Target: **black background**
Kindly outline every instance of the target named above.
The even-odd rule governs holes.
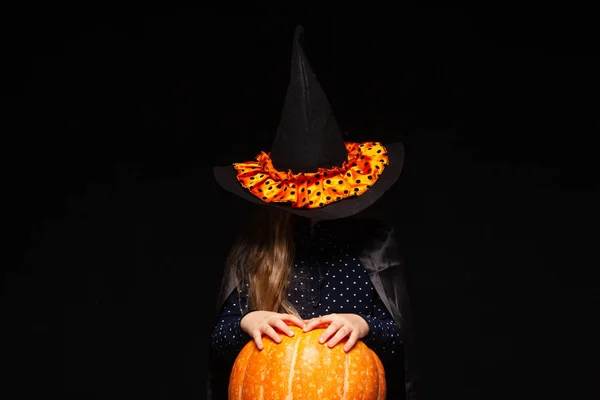
[[[599,32],[591,11],[504,3],[503,8],[473,6],[421,9],[402,6],[387,9],[341,8],[173,9],[84,7],[6,9],[2,14],[3,106],[6,218],[10,232],[9,250],[18,249],[20,263],[3,262],[3,320],[6,391],[10,398],[30,398],[34,393],[61,398],[138,398],[179,399],[204,398],[207,347],[213,320],[214,301],[224,258],[246,205],[218,189],[209,167],[248,160],[269,145],[277,125],[288,78],[293,29],[298,22],[305,25],[307,54],[349,140],[403,141],[408,155],[400,182],[364,215],[388,219],[397,227],[411,274],[411,286],[423,372],[423,398],[584,398],[592,395],[599,371],[596,356],[597,283],[591,277],[597,265],[598,180],[595,141],[599,131],[598,102],[600,59],[595,35]]]

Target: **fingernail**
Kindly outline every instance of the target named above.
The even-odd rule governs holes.
[[[324,343],[324,339],[323,338],[319,338],[319,343],[322,343],[320,344]]]
[[[288,335],[290,336],[294,336],[294,332],[290,330],[289,332],[288,330]]]

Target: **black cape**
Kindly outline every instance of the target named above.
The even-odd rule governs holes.
[[[354,248],[369,276],[379,296],[395,321],[402,328],[404,335],[404,365],[398,370],[386,367],[386,372],[388,384],[388,398],[392,398],[393,390],[391,386],[401,380],[391,378],[404,373],[404,391],[407,400],[413,400],[417,399],[418,383],[418,372],[415,341],[415,335],[410,306],[406,268],[401,256],[394,229],[390,226],[378,220],[368,219],[348,218],[340,220],[326,221],[330,228],[342,237]],[[220,365],[219,361],[211,357],[208,385],[208,398],[212,400],[226,399],[228,381],[231,365]],[[235,280],[228,272],[223,280],[223,284],[217,304],[218,311],[236,287]]]

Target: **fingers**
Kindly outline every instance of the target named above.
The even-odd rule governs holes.
[[[253,337],[254,340],[257,348],[259,349],[257,350],[262,350],[264,347],[262,340],[262,332],[261,332],[257,330],[254,334]]]
[[[321,334],[319,339],[319,343],[324,343],[328,341],[331,337],[333,335],[341,328],[341,326],[339,322],[333,321],[335,322],[330,323],[326,330]]]
[[[264,334],[270,337],[277,344],[281,343],[281,338],[274,328],[275,327],[286,333],[289,337],[294,335],[293,331],[289,328],[287,324],[280,319],[274,319],[269,324],[265,324],[262,328],[258,330],[252,335],[258,349],[261,350],[265,347],[262,341],[262,335]]]
[[[274,342],[279,344],[281,342],[281,338],[273,328],[272,326],[268,325],[267,325],[263,328],[262,332],[264,333],[271,338]]]
[[[349,327],[345,325],[344,325],[339,328],[331,338],[327,342],[328,347],[332,348],[333,347],[339,343],[342,339],[346,337],[351,333],[352,329]]]
[[[294,333],[285,322],[281,319],[275,319],[271,321],[270,325],[278,329],[282,332],[286,334],[291,337],[294,336]]]
[[[346,352],[350,351],[355,345],[361,335],[360,328],[356,327],[352,320],[343,314],[331,314],[309,320],[305,322],[298,317],[294,315],[282,313],[271,313],[263,321],[261,325],[252,336],[258,349],[261,350],[265,347],[262,338],[263,334],[270,337],[272,341],[278,344],[282,342],[282,338],[278,333],[278,331],[287,335],[293,337],[294,333],[290,326],[292,324],[302,328],[304,332],[320,327],[326,328],[321,334],[319,338],[319,343],[327,344],[330,349],[335,346],[345,338],[348,338],[342,349]]]
[[[304,329],[305,333],[318,327],[325,326],[327,327],[323,333],[319,336],[319,343],[326,343],[331,348],[338,344],[341,340],[349,336],[348,340],[344,346],[344,351],[349,351],[355,344],[359,337],[359,332],[348,320],[343,318],[343,316],[334,314],[330,314],[322,317],[312,319],[308,321]]]
[[[314,318],[316,319],[312,319],[305,323],[304,327],[303,328],[304,332],[307,332],[315,328],[320,322],[320,318]]]
[[[303,328],[305,324],[304,324],[303,320],[296,316],[291,314],[279,314],[279,316],[283,321],[290,322],[299,327],[299,328]]]
[[[273,342],[279,344],[282,340],[279,334],[274,328],[276,328],[280,331],[291,337],[294,336],[294,333],[286,321],[301,328],[306,324],[298,317],[290,314],[279,314],[271,313],[272,316],[258,328],[256,328],[255,332],[251,335],[253,338],[257,348],[261,350],[265,347],[262,338],[263,334],[271,338]]]
[[[307,332],[318,327],[323,327],[327,326],[334,321],[335,315],[336,314],[331,314],[321,317],[312,319],[307,322],[305,328],[304,326],[304,331]]]
[[[351,350],[358,340],[359,338],[359,334],[357,330],[353,330],[350,335],[349,338],[343,348],[344,351],[347,352]]]

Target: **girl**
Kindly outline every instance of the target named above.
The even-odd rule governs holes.
[[[298,27],[295,37],[290,81],[280,124],[270,153],[262,152],[256,160],[215,168],[215,176],[222,188],[259,205],[229,254],[218,304],[219,313],[211,341],[213,396],[220,378],[220,393],[225,393],[230,370],[235,358],[244,345],[252,340],[260,350],[266,335],[279,344],[282,335],[293,335],[288,326],[295,325],[306,331],[326,327],[319,340],[323,345],[334,347],[345,337],[344,351],[349,351],[360,339],[378,354],[386,369],[389,398],[403,398],[395,389],[405,362],[411,358],[406,343],[411,341],[409,312],[403,268],[392,229],[380,222],[350,218],[375,202],[398,178],[402,169],[404,152],[400,142],[384,146],[378,142],[345,143],[330,106],[306,59],[301,45],[302,29]],[[411,400],[415,398],[413,368],[407,363],[406,393]]]

